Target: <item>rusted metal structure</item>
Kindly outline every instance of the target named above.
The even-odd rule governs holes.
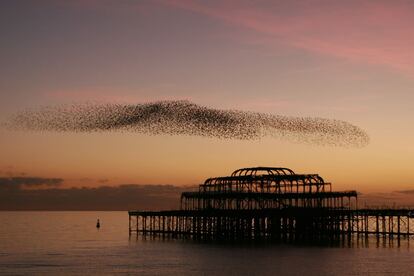
[[[137,234],[170,236],[197,239],[233,240],[286,239],[292,240],[322,238],[339,238],[344,235],[358,234],[395,235],[399,237],[413,234],[410,230],[410,210],[381,209],[383,210],[358,209],[357,191],[332,191],[331,183],[327,183],[318,174],[297,174],[287,168],[263,167],[237,169],[229,176],[224,177],[210,178],[200,185],[197,192],[184,192],[181,196],[181,206],[180,210],[158,211],[129,211],[129,233],[136,232]]]

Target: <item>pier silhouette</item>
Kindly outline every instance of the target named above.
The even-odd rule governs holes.
[[[150,211],[137,210],[129,211],[129,233],[135,233],[143,235],[159,235],[165,237],[185,238],[200,240],[289,240],[342,239],[346,236],[353,235],[373,235],[385,237],[406,237],[414,234],[410,229],[411,209],[358,209],[357,191],[332,191],[332,183],[325,182],[322,177],[317,174],[298,174],[287,168],[265,167],[254,167],[235,170],[230,176],[210,178],[200,185],[197,192],[184,192],[181,196],[180,210]]]

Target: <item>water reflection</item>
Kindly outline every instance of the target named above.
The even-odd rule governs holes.
[[[186,244],[210,244],[226,246],[244,246],[248,247],[252,246],[257,247],[277,245],[290,245],[304,247],[322,247],[345,248],[410,248],[410,243],[413,237],[401,236],[402,237],[367,235],[344,235],[337,238],[322,238],[309,240],[301,239],[258,240],[254,241],[239,241],[231,240],[227,241],[223,240],[198,240],[187,237],[182,237],[163,235],[151,235],[133,234],[129,236],[130,242],[149,242],[174,243],[176,242]]]

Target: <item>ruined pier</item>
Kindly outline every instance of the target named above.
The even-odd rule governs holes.
[[[392,237],[406,237],[414,234],[410,226],[410,221],[413,213],[408,209],[358,209],[357,191],[332,191],[332,184],[326,182],[318,174],[297,174],[286,168],[262,167],[255,167],[236,170],[230,176],[207,179],[195,192],[184,192],[181,196],[180,209],[163,211],[129,211],[129,233],[135,233],[143,235],[183,238],[202,240],[261,240],[265,239],[278,240],[339,239],[344,236],[355,235],[372,235]]]

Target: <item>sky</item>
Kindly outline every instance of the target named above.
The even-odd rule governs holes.
[[[299,173],[318,173],[337,190],[356,190],[366,193],[386,194],[412,192],[414,188],[414,130],[413,87],[414,81],[414,3],[410,1],[200,1],[193,0],[115,1],[76,0],[70,1],[6,1],[0,1],[0,120],[5,121],[16,112],[38,106],[93,102],[134,104],[163,100],[188,100],[202,106],[302,117],[319,117],[347,121],[365,130],[370,136],[370,144],[361,148],[347,148],[304,144],[268,137],[252,141],[231,140],[192,136],[150,135],[127,132],[90,133],[30,132],[0,128],[0,175],[3,179],[14,177],[63,180],[57,183],[60,188],[80,188],[97,189],[102,186],[118,187],[125,184],[190,186],[199,184],[209,177],[227,175],[237,168],[252,166],[277,166],[288,167]],[[34,186],[47,190],[49,182],[38,182]]]

